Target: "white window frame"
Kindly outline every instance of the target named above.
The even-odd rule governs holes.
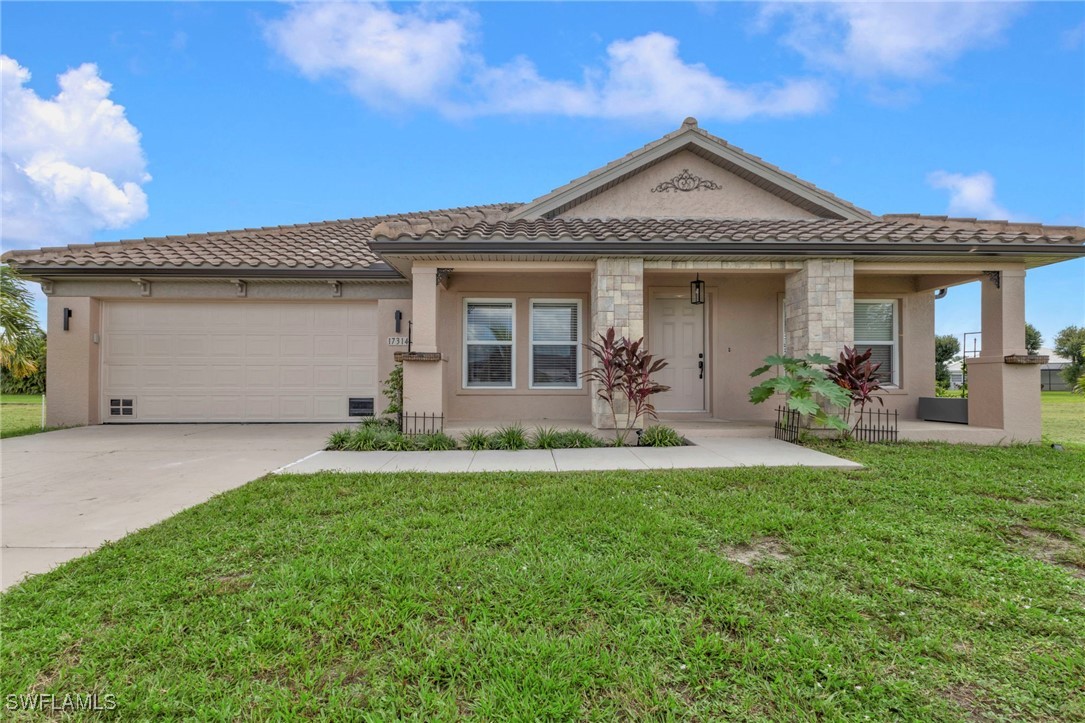
[[[504,390],[516,388],[516,357],[517,321],[516,300],[512,298],[499,298],[477,297],[464,299],[462,310],[463,315],[462,330],[462,388],[466,390],[491,389],[500,389]],[[468,345],[510,346],[510,384],[468,384]],[[481,341],[469,342],[468,335],[468,309],[470,304],[500,304],[509,304],[511,315],[511,337],[509,342],[503,342]]]
[[[855,298],[852,304],[867,303],[884,303],[891,304],[893,310],[892,337],[891,341],[867,341],[855,339],[854,346],[859,352],[876,345],[881,346],[890,345],[893,372],[891,381],[886,386],[899,388],[900,370],[900,346],[899,342],[900,314],[901,306],[898,299],[884,298]]]
[[[584,388],[581,376],[583,369],[583,361],[582,340],[584,321],[583,317],[582,300],[573,298],[530,298],[529,303],[529,323],[528,352],[529,371],[528,384],[530,389],[553,390],[578,390]],[[577,334],[575,342],[534,342],[534,305],[538,303],[572,303],[576,304]],[[534,380],[534,346],[568,346],[572,343],[576,347],[576,385],[554,384],[535,385]]]

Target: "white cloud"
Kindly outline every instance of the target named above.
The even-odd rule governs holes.
[[[611,118],[667,118],[689,115],[736,120],[757,116],[782,116],[813,113],[825,108],[832,94],[825,84],[811,80],[788,80],[778,84],[735,86],[700,63],[687,63],[680,57],[677,39],[657,32],[610,43],[602,65],[584,69],[582,78],[571,80],[544,78],[529,58],[519,57],[503,65],[492,66],[477,52],[473,30],[478,18],[462,10],[425,5],[400,12],[385,5],[298,4],[268,26],[267,35],[272,46],[309,78],[339,77],[355,95],[372,106],[387,108],[409,105],[434,108],[449,116],[516,114]]]
[[[969,175],[938,170],[928,174],[927,181],[932,187],[948,191],[950,195],[948,212],[952,216],[974,217],[986,220],[1015,220],[1016,216],[995,201],[995,178],[988,173],[982,171]]]
[[[383,6],[364,4],[308,3],[294,6],[283,18],[268,25],[267,36],[272,45],[307,77],[314,79],[329,76],[341,79],[355,94],[374,105],[389,107],[403,101],[420,104],[430,102],[456,80],[466,60],[466,50],[472,16],[458,9],[446,16],[435,15],[437,11],[426,5],[399,13]]]
[[[775,3],[761,8],[757,28],[764,31],[781,21],[788,25],[781,42],[797,51],[815,66],[870,79],[881,76],[912,80],[936,76],[942,67],[968,51],[993,45],[1021,9],[1015,2],[851,2],[847,3]]]
[[[95,65],[88,63],[57,76],[60,91],[53,99],[44,99],[26,85],[30,78],[29,71],[7,56],[0,55],[0,81],[3,95],[2,152],[2,240],[5,247],[33,246],[86,241],[94,230],[121,228],[147,216],[147,199],[141,185],[149,181],[139,133],[125,117],[125,109],[108,98],[112,86],[101,78]]]

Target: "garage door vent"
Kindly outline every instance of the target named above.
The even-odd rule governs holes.
[[[370,417],[374,416],[374,397],[366,397],[364,398],[349,398],[348,409],[348,416],[353,417]]]
[[[110,416],[134,416],[134,399],[120,399],[114,398],[110,400]]]

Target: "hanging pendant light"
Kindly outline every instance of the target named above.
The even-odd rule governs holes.
[[[694,305],[705,304],[705,282],[699,279],[699,274],[697,274],[696,280],[690,283],[690,303]]]

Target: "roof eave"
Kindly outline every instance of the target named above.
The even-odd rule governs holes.
[[[501,255],[528,254],[555,254],[588,256],[699,255],[829,256],[842,257],[914,256],[937,258],[955,256],[1000,257],[1051,256],[1051,262],[1085,256],[1085,246],[1074,244],[1022,244],[993,246],[988,244],[925,244],[906,242],[908,245],[844,242],[783,242],[771,240],[752,242],[723,242],[676,240],[658,241],[589,241],[570,239],[513,239],[487,240],[470,238],[465,240],[409,239],[376,239],[371,243],[372,249],[383,257],[422,255],[486,254]]]
[[[383,263],[378,266],[361,269],[335,268],[305,268],[219,267],[189,267],[171,266],[155,267],[26,265],[15,266],[22,277],[33,279],[46,279],[79,277],[160,278],[199,278],[220,279],[224,278],[257,279],[311,279],[387,281],[402,280],[403,276],[392,266]]]

